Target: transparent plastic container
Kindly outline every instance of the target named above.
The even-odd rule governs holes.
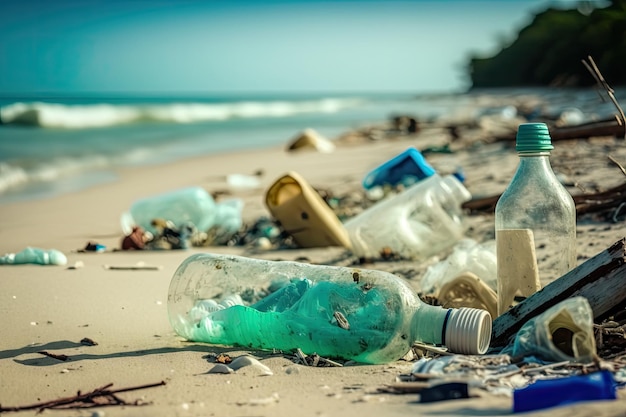
[[[215,204],[215,214],[214,223],[209,232],[211,243],[215,245],[221,245],[226,243],[235,233],[239,231],[243,224],[242,213],[243,215],[244,201],[239,198],[226,199]]]
[[[67,263],[67,259],[64,253],[55,249],[44,249],[32,247],[28,247],[17,253],[10,253],[0,256],[0,265],[5,264],[28,264],[51,265],[64,265]]]
[[[541,288],[542,283],[548,283],[561,276],[576,266],[576,214],[573,198],[558,180],[551,167],[549,159],[550,152],[553,148],[547,126],[543,123],[528,123],[519,125],[516,142],[516,149],[520,158],[516,173],[497,203],[495,211],[496,248],[498,267],[498,310],[500,315],[511,306],[516,295],[529,296]]]
[[[467,272],[473,273],[492,289],[496,292],[497,286],[497,262],[495,246],[495,240],[490,240],[480,243],[472,239],[466,238],[459,241],[453,248],[452,253],[443,260],[428,267],[420,283],[421,290],[427,294],[435,294],[447,283],[461,274]]]
[[[471,354],[484,354],[489,345],[491,334],[491,316],[484,310],[466,308],[448,309],[423,303],[406,283],[392,274],[380,271],[299,263],[288,261],[272,261],[241,257],[206,253],[192,255],[182,262],[171,280],[168,297],[168,310],[170,322],[177,334],[191,341],[268,350],[294,351],[299,348],[305,353],[345,359],[365,363],[384,363],[400,359],[408,352],[415,341],[446,346],[451,352]]]
[[[464,229],[461,204],[471,199],[471,194],[458,179],[451,175],[442,177],[437,174],[416,183],[400,193],[380,201],[354,217],[347,220],[344,224],[350,238],[353,254],[359,257],[372,258],[379,257],[382,250],[390,250],[395,254],[408,259],[424,260],[451,247],[463,237]]]
[[[161,218],[173,222],[176,227],[181,227],[186,224],[192,223],[199,232],[206,232],[215,222],[215,202],[211,195],[204,189],[200,187],[188,187],[140,199],[131,205],[129,212],[123,213],[121,217],[122,229],[126,235],[131,233],[133,226],[138,226],[151,233],[156,234],[157,230],[151,225],[151,221],[156,218]]]

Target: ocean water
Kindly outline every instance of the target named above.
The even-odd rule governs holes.
[[[0,97],[0,204],[29,199],[41,199],[115,180],[117,168],[164,163],[200,155],[233,150],[255,149],[286,144],[305,128],[313,128],[323,136],[331,139],[352,129],[387,120],[395,114],[413,115],[423,120],[440,118],[463,112],[476,115],[495,110],[500,111],[508,98],[530,95],[539,97],[547,103],[544,109],[556,114],[572,106],[580,109],[584,118],[603,117],[615,110],[611,104],[600,100],[595,90],[502,90],[422,95],[412,94],[372,94],[236,95],[205,97],[147,97],[90,95],[78,97]]]

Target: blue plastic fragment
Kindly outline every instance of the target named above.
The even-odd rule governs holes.
[[[515,390],[513,394],[513,412],[517,413],[565,405],[577,402],[599,400],[607,400],[616,399],[616,384],[611,371],[601,371],[586,375],[579,375],[563,378],[540,380],[522,389]]]
[[[398,155],[382,164],[368,173],[363,179],[362,184],[365,189],[370,189],[376,186],[390,185],[393,186],[400,184],[409,185],[429,177],[436,173],[435,169],[429,165],[420,151],[413,147],[410,147]]]

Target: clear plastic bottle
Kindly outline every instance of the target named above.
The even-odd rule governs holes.
[[[377,258],[383,249],[389,249],[395,254],[408,259],[423,260],[450,248],[463,237],[464,231],[461,204],[471,199],[471,195],[459,180],[452,175],[442,176],[435,174],[414,184],[400,193],[378,202],[366,210],[345,222],[344,226],[350,238],[353,254],[358,257]]]
[[[64,265],[68,262],[65,254],[55,249],[44,249],[32,247],[28,247],[17,253],[10,253],[0,256],[0,265],[5,264],[28,264],[51,265]]]
[[[541,282],[547,283],[559,277],[576,266],[576,213],[572,196],[562,185],[554,174],[549,161],[550,152],[553,148],[547,124],[542,123],[528,123],[519,125],[516,141],[516,149],[520,158],[517,170],[512,180],[498,201],[495,210],[495,219],[498,289],[498,311],[500,315],[510,307],[517,293],[523,296],[528,296],[541,288]]]
[[[158,232],[151,223],[153,219],[160,218],[173,222],[176,227],[181,227],[188,223],[192,223],[198,231],[205,232],[215,223],[215,201],[207,191],[201,187],[193,186],[142,198],[133,203],[129,211],[122,214],[121,219],[122,228],[125,234],[131,234],[133,226],[139,226],[153,234]]]
[[[484,354],[490,344],[491,330],[491,316],[484,310],[468,308],[448,309],[423,303],[407,283],[390,273],[380,271],[283,261],[270,261],[236,256],[204,253],[193,255],[184,260],[175,273],[170,285],[168,297],[168,310],[170,322],[177,333],[188,340],[214,344],[272,350],[295,351],[298,347],[305,353],[345,359],[365,363],[384,363],[400,359],[409,351],[414,341],[445,345],[453,353]]]

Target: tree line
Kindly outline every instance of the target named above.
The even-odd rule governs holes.
[[[595,80],[581,61],[589,56],[592,57],[606,80],[612,86],[626,86],[626,0],[612,0],[606,7],[592,9],[589,13],[584,13],[584,6],[589,6],[592,2],[580,2],[578,8],[569,10],[550,8],[535,15],[531,23],[519,31],[517,38],[509,45],[504,47],[493,57],[470,56],[468,72],[471,80],[472,88],[497,87],[522,87],[545,86],[582,87],[595,84]]]

